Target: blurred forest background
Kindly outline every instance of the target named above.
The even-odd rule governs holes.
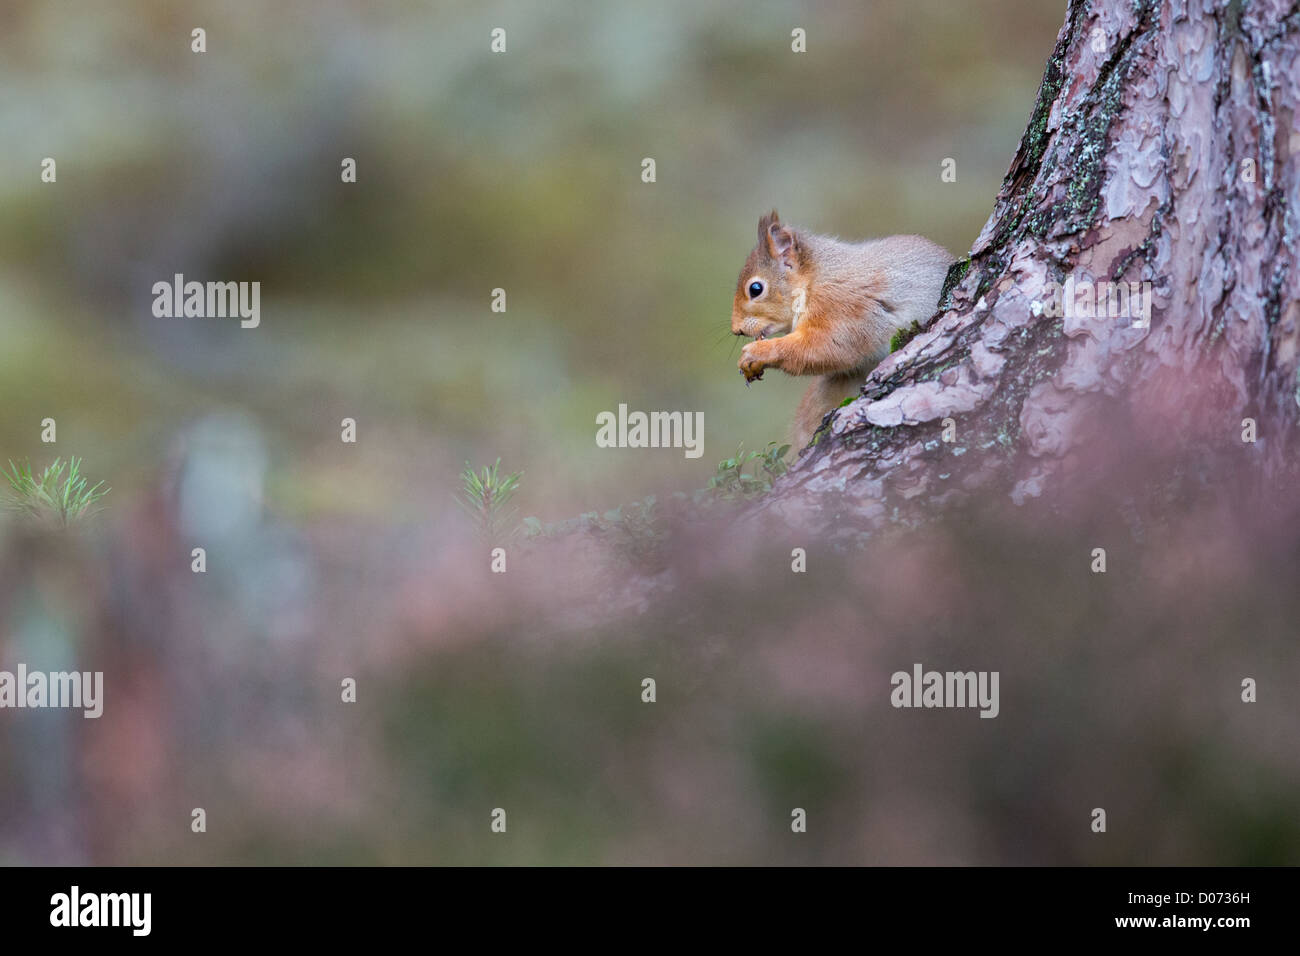
[[[1228,534],[1188,579],[1098,597],[1043,535],[969,514],[943,537],[843,561],[816,552],[803,592],[791,593],[788,541],[771,550],[716,534],[649,562],[627,540],[585,540],[560,556],[513,549],[510,574],[497,575],[452,500],[464,460],[525,471],[518,507],[547,522],[704,485],[721,457],[783,437],[804,384],[776,374],[746,390],[727,323],[734,284],[762,211],[844,238],[919,231],[962,255],[981,228],[1031,108],[1065,5],[1034,0],[692,3],[70,3],[10,0],[0,13],[0,459],[83,455],[88,474],[113,486],[102,515],[66,534],[0,522],[0,667],[103,669],[106,714],[0,711],[0,863],[1295,862],[1295,718],[1261,702],[1257,726],[1232,708],[1242,628],[1261,637],[1251,664],[1295,677],[1281,634],[1296,609],[1255,578],[1211,573],[1247,552],[1292,562],[1293,542],[1245,545]],[[890,710],[887,674],[912,665],[1003,668],[1002,717]],[[595,447],[595,414],[624,402],[634,409],[704,411],[705,455]],[[261,281],[261,328],[243,331],[235,319],[154,319],[151,285],[178,272],[193,280]],[[1125,836],[1090,840],[1087,812],[1096,805],[1123,807]],[[791,807],[810,810],[809,833],[790,842]],[[493,807],[510,812],[508,835],[488,832]],[[358,703],[340,703],[340,678],[358,678]],[[507,53],[488,52],[489,30],[507,28]],[[659,703],[640,702],[642,677],[659,680]],[[342,418],[357,419],[358,444],[340,442]],[[358,183],[340,183],[342,158],[357,159]],[[44,418],[57,419],[58,445],[40,444]],[[807,29],[808,53],[790,52],[792,28]],[[190,832],[192,808],[206,808],[208,833]],[[57,185],[38,178],[45,156],[57,159]],[[190,52],[192,28],[207,29],[207,53]],[[208,572],[190,572],[195,546],[207,548]],[[640,181],[642,158],[657,160],[657,183]],[[1173,680],[1190,652],[1194,687]],[[489,310],[495,287],[509,296],[504,315]],[[956,159],[956,183],[939,181],[947,157]]]
[[[549,521],[666,490],[698,488],[740,440],[753,448],[783,437],[804,384],[777,374],[747,389],[735,367],[740,346],[727,332],[737,273],[753,243],[757,217],[775,205],[789,221],[846,238],[920,231],[961,255],[980,230],[1027,117],[1064,5],[988,0],[959,15],[943,0],[875,3],[538,3],[6,4],[0,14],[0,116],[6,147],[0,155],[1,451],[35,455],[36,422],[55,416],[63,442],[112,479],[120,502],[153,473],[166,437],[219,409],[246,416],[267,446],[284,507],[400,520],[442,504],[464,458],[527,471],[520,507]],[[611,454],[594,446],[595,415],[626,401],[630,408],[705,411],[705,457],[688,462],[678,450]],[[197,279],[261,280],[263,325],[254,332],[220,321],[153,319],[151,285],[178,272]],[[352,455],[338,454],[338,421],[356,417],[363,437]],[[489,53],[488,30],[507,27],[507,54]],[[39,182],[42,157],[58,159],[58,186]],[[357,159],[358,183],[340,183],[341,158]],[[208,53],[190,53],[192,27],[206,27]],[[808,30],[809,52],[791,53],[793,27]],[[641,160],[656,158],[658,182],[641,183]],[[490,312],[492,288],[507,290],[507,313]],[[940,184],[941,161],[957,160],[957,182]]]

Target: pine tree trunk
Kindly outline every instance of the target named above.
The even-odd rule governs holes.
[[[923,501],[928,509],[979,490],[1021,501],[1044,494],[1081,468],[1096,467],[1108,448],[1141,448],[1203,460],[1249,453],[1258,472],[1276,477],[1294,468],[1300,400],[1300,276],[1295,263],[1300,231],[1300,4],[1272,0],[1072,0],[1044,76],[1033,113],[987,223],[967,258],[953,267],[935,322],[873,371],[859,400],[837,411],[818,439],[760,507],[806,527],[870,529]],[[1128,316],[1090,315],[1086,295],[1061,316],[1052,296],[1067,283],[1108,292],[1100,283],[1149,283],[1149,328],[1131,301]],[[1256,421],[1257,442],[1243,442],[1243,419]]]

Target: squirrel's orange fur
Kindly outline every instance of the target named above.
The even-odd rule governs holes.
[[[760,378],[767,367],[791,374],[820,376],[805,393],[796,413],[793,436],[796,448],[805,446],[827,412],[857,393],[871,369],[889,353],[891,336],[916,322],[924,326],[933,315],[948,268],[954,260],[948,252],[922,236],[904,235],[851,243],[798,230],[782,224],[775,210],[758,221],[758,242],[741,271],[733,303],[732,332],[757,339],[745,346],[738,366],[748,382]]]

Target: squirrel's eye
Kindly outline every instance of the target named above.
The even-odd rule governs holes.
[[[756,298],[763,293],[765,287],[761,281],[752,281],[748,287],[748,294],[751,299]]]

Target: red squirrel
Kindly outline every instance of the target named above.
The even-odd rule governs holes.
[[[935,313],[945,277],[954,257],[935,243],[918,235],[899,235],[853,243],[792,228],[781,223],[775,210],[758,220],[758,242],[741,271],[734,296],[731,327],[734,334],[754,338],[743,349],[738,366],[748,383],[761,378],[765,369],[774,368],[792,375],[817,375],[798,406],[793,427],[795,448],[805,447],[827,413],[858,392],[868,373],[889,353],[892,335],[919,322],[923,327]]]

